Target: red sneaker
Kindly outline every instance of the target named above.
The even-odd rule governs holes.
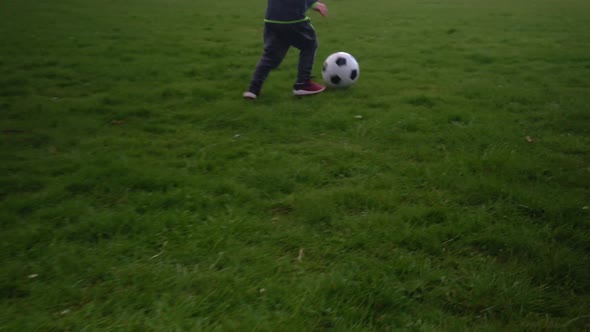
[[[293,90],[294,95],[299,96],[303,96],[317,94],[323,92],[326,88],[326,87],[311,80],[309,80],[304,83],[297,83],[294,85]]]

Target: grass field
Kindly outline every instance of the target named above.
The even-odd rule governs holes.
[[[292,50],[280,69],[272,73],[259,100],[249,103],[240,99],[260,54],[265,0],[190,1],[186,0],[8,0],[0,2],[0,257],[0,331],[248,331],[368,330],[455,331],[590,330],[590,3],[586,0],[332,0],[328,19],[311,14],[321,42],[314,71],[319,78],[322,60],[335,51],[350,51],[361,64],[360,81],[351,89],[298,100],[291,93],[298,53]]]

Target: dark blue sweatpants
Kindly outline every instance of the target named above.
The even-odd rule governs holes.
[[[297,83],[303,83],[310,79],[314,62],[316,50],[318,46],[317,37],[314,29],[309,21],[304,22],[289,24],[265,23],[264,34],[264,52],[257,65],[251,82],[248,91],[259,95],[265,80],[269,76],[270,71],[278,67],[286,55],[288,50],[292,46],[300,50],[298,69]]]

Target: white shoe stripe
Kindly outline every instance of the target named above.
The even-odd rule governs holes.
[[[305,90],[293,90],[294,95],[299,96],[311,95],[320,93],[324,91],[325,89],[325,87],[320,90],[313,91]]]

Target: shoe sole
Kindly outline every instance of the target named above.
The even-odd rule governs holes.
[[[245,92],[243,95],[243,98],[247,100],[253,100],[257,99],[257,95],[253,93],[249,92]]]
[[[293,94],[296,96],[304,96],[318,94],[324,91],[326,88],[324,87],[323,89],[314,91],[304,90],[293,90]]]

